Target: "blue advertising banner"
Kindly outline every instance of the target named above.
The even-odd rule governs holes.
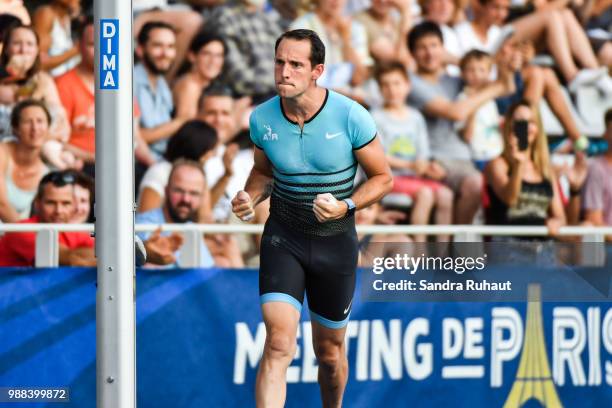
[[[345,398],[346,407],[441,407],[450,404],[455,407],[576,407],[612,406],[612,310],[607,302],[567,303],[538,302],[452,303],[364,302],[356,295],[347,334],[350,373]],[[254,380],[266,333],[259,310],[257,270],[140,270],[137,276],[137,390],[139,407],[254,407]],[[0,271],[0,389],[68,387],[70,403],[0,404],[6,406],[95,407],[95,269],[59,268],[55,269],[5,269]],[[320,407],[316,362],[311,345],[310,320],[305,306],[300,326],[296,356],[288,370],[288,407]],[[535,287],[533,300],[539,298]]]

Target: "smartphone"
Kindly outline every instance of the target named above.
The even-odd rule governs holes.
[[[528,146],[528,121],[524,120],[515,120],[513,123],[513,130],[518,140],[518,148],[521,152],[527,150]]]

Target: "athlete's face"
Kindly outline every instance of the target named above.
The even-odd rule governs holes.
[[[283,39],[280,43],[276,52],[275,61],[275,81],[277,92],[281,98],[296,98],[303,94],[306,90],[315,85],[315,81],[320,77],[323,72],[323,64],[319,64],[313,67],[310,61],[310,42],[306,40],[303,41],[290,39]]]
[[[166,207],[173,221],[177,223],[184,223],[188,221],[194,220],[203,198],[205,186],[205,181],[202,172],[190,166],[185,165],[174,170],[166,188]]]

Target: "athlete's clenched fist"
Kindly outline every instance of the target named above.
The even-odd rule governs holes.
[[[239,218],[243,221],[247,222],[253,219],[255,214],[252,201],[250,195],[241,189],[231,201],[232,207],[232,212]]]

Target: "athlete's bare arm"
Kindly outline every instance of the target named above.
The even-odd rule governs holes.
[[[367,181],[356,190],[352,197],[352,199],[356,206],[357,210],[367,207],[372,204],[379,201],[392,190],[393,184],[392,174],[379,138],[381,137],[377,136],[374,140],[363,148],[355,151],[355,156],[360,165],[368,177]]]
[[[272,168],[270,163],[264,152],[261,149],[254,147],[254,164],[246,183],[243,191],[238,192],[232,201],[232,211],[242,220],[247,221],[254,216],[254,207],[269,197],[272,190]]]

